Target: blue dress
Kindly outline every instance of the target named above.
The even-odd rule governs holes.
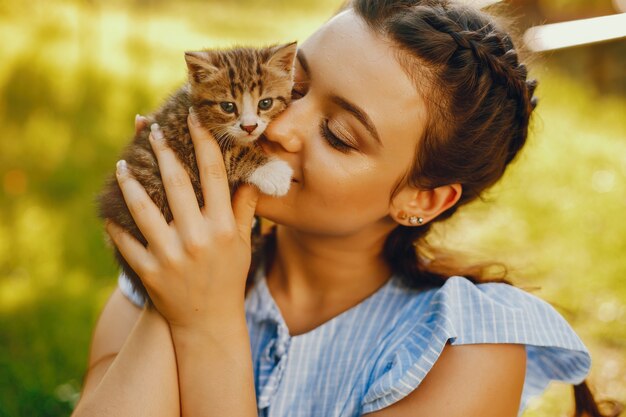
[[[591,365],[590,355],[578,336],[558,312],[546,302],[518,288],[502,283],[474,284],[462,276],[449,277],[443,286],[427,290],[416,290],[405,287],[398,277],[393,276],[378,290],[363,301],[305,334],[292,337],[266,283],[264,274],[260,270],[245,302],[246,318],[249,330],[259,417],[355,417],[387,407],[405,397],[418,386],[432,367],[448,341],[453,345],[484,343],[513,343],[525,345],[527,356],[526,374],[519,414],[523,411],[529,399],[542,393],[552,379],[574,384],[581,383],[588,373]],[[142,305],[142,301],[133,293],[128,280],[121,274],[118,282],[121,289],[135,304]]]

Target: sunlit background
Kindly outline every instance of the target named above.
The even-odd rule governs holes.
[[[0,237],[0,416],[68,416],[77,400],[86,367],[91,332],[102,307],[116,284],[116,267],[110,251],[104,244],[102,227],[92,201],[132,133],[135,113],[148,113],[185,78],[184,50],[239,44],[263,45],[274,41],[303,40],[335,11],[341,0],[267,1],[258,0],[184,1],[136,0],[0,1]],[[527,149],[487,199],[466,209],[438,232],[448,244],[508,263],[516,285],[536,288],[533,293],[556,305],[592,351],[593,365],[590,382],[599,396],[626,401],[626,46],[623,14],[626,4],[623,0],[514,0],[508,11],[517,17],[518,32],[540,25],[524,36],[529,48],[537,51],[531,59],[532,75],[540,79],[540,101]],[[574,404],[570,386],[554,383],[540,399],[534,400],[523,417],[551,417],[568,415]],[[610,16],[591,27],[585,19]],[[610,19],[618,19],[610,32]]]

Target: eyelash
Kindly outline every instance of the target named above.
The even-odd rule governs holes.
[[[329,145],[341,152],[346,153],[350,151],[353,147],[348,145],[337,137],[328,127],[328,119],[323,119],[320,124],[320,133],[327,141]],[[298,83],[297,82],[292,90],[292,100],[297,100],[305,96],[306,92],[302,92],[298,91],[295,87]]]
[[[339,139],[336,135],[332,133],[328,126],[328,119],[323,119],[320,124],[320,131],[321,135],[325,138],[332,147],[344,153],[348,152],[354,148],[348,145]]]

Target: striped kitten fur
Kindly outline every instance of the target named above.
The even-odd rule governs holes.
[[[189,175],[200,207],[204,204],[194,150],[187,123],[188,110],[192,105],[196,116],[202,126],[210,131],[217,140],[222,151],[232,195],[238,184],[245,182],[254,184],[265,194],[279,196],[287,193],[291,183],[292,171],[286,162],[264,154],[255,140],[262,134],[268,123],[286,108],[290,101],[293,82],[293,66],[296,50],[296,42],[282,45],[263,48],[237,48],[226,50],[209,50],[185,53],[188,70],[188,82],[170,96],[158,110],[149,116],[149,125],[139,132],[124,150],[120,159],[126,160],[129,171],[145,188],[148,194],[160,209],[169,224],[173,217],[169,207],[155,156],[148,139],[151,123],[158,123],[162,130],[167,144],[174,151]],[[124,228],[146,246],[147,242],[135,223],[127,207],[114,173],[106,181],[103,191],[95,198],[101,219],[110,219]],[[138,293],[152,306],[151,301],[138,276],[115,247],[115,255],[118,262]]]

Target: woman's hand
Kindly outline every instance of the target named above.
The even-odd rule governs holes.
[[[251,229],[259,191],[250,185],[242,185],[234,196],[232,204],[221,150],[213,137],[196,124],[191,110],[188,123],[195,150],[205,204],[201,209],[198,204],[189,177],[171,149],[167,147],[159,127],[153,124],[150,142],[156,155],[173,219],[169,224],[143,188],[125,169],[125,161],[118,161],[117,179],[133,218],[148,242],[147,248],[114,223],[107,221],[107,231],[123,256],[140,277],[156,308],[173,328],[185,330],[201,330],[208,321],[243,311],[245,295],[245,282],[251,259]],[[136,129],[140,129],[146,118],[136,118]]]

